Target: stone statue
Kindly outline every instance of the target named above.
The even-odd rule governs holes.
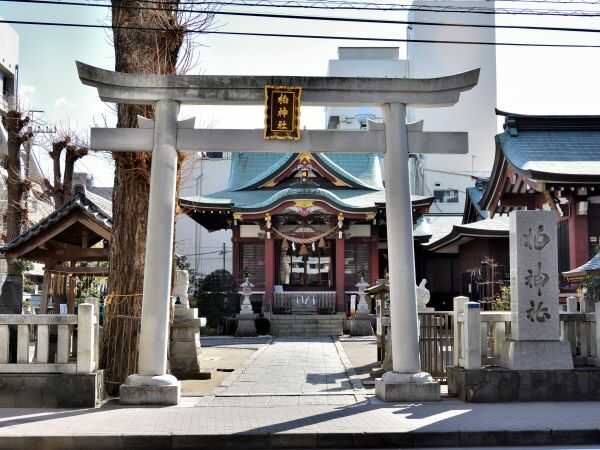
[[[249,314],[253,314],[252,304],[250,300],[253,290],[254,285],[249,281],[249,277],[247,275],[244,282],[239,286],[243,289],[239,293],[242,297],[241,307],[240,311],[240,315]]]
[[[417,306],[417,310],[420,312],[429,310],[426,306],[430,299],[430,291],[425,287],[427,283],[427,279],[423,278],[420,283],[416,288]]]
[[[245,281],[240,286],[242,290],[238,292],[242,297],[240,312],[238,316],[238,324],[235,335],[238,336],[256,336],[257,332],[255,322],[256,314],[254,314],[250,299],[253,292],[254,285],[250,282],[249,278],[246,274]]]
[[[35,310],[30,300],[27,299],[22,302],[22,313],[23,315],[30,314],[35,314]]]
[[[189,285],[189,275],[187,270],[176,270],[175,277],[175,281],[173,291],[173,296],[178,298],[181,305],[186,308],[190,308],[188,295]]]
[[[358,290],[359,300],[357,310],[358,314],[369,314],[369,307],[367,302],[365,290],[369,285],[365,280],[362,274],[360,280],[356,285]]]

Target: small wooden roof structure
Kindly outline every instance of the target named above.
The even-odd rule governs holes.
[[[112,221],[110,211],[106,210],[90,199],[90,195],[79,191],[69,201],[32,227],[5,245],[2,249],[3,255],[9,259],[21,258],[43,263],[49,266],[55,266],[65,262],[94,261],[108,261],[108,247],[99,248],[95,245],[102,241],[109,242],[111,237]],[[69,269],[69,273],[73,273],[74,267]],[[79,268],[86,269],[88,274],[90,268]]]
[[[582,265],[576,268],[569,271],[563,272],[562,275],[570,282],[576,282],[581,281],[589,274],[600,274],[600,251],[588,261]]]

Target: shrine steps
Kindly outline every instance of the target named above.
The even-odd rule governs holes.
[[[343,325],[345,314],[325,315],[307,315],[289,314],[287,315],[271,315],[270,320],[272,336],[338,336],[343,334]]]

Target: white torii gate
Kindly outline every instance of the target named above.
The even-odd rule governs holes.
[[[422,401],[439,399],[439,386],[428,374],[420,371],[411,206],[408,166],[408,153],[467,153],[467,132],[422,132],[422,123],[406,125],[406,106],[450,106],[458,102],[461,92],[472,89],[478,83],[479,69],[446,77],[430,79],[383,78],[143,75],[112,72],[76,62],[80,80],[85,84],[97,88],[100,98],[106,102],[155,105],[155,122],[145,121],[143,129],[91,129],[91,148],[95,150],[126,151],[153,151],[152,160],[143,292],[143,302],[139,351],[139,373],[130,376],[121,387],[121,402],[141,404],[177,404],[179,397],[179,382],[167,372],[168,327],[173,245],[177,151],[260,152],[372,152],[385,154],[385,179],[393,371],[386,373],[377,387],[377,395],[384,400]],[[191,129],[190,122],[176,122],[180,104],[227,105],[264,105],[264,85],[302,86],[302,105],[338,106],[375,105],[384,108],[384,124],[371,124],[367,131],[303,130],[301,141],[266,141],[261,130],[235,130]]]

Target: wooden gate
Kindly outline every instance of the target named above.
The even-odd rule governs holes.
[[[435,311],[437,312],[421,312],[418,314],[419,320],[419,344],[421,364],[422,370],[429,373],[437,380],[441,382],[447,382],[447,367],[452,364],[452,351],[453,343],[452,320],[452,312]]]

